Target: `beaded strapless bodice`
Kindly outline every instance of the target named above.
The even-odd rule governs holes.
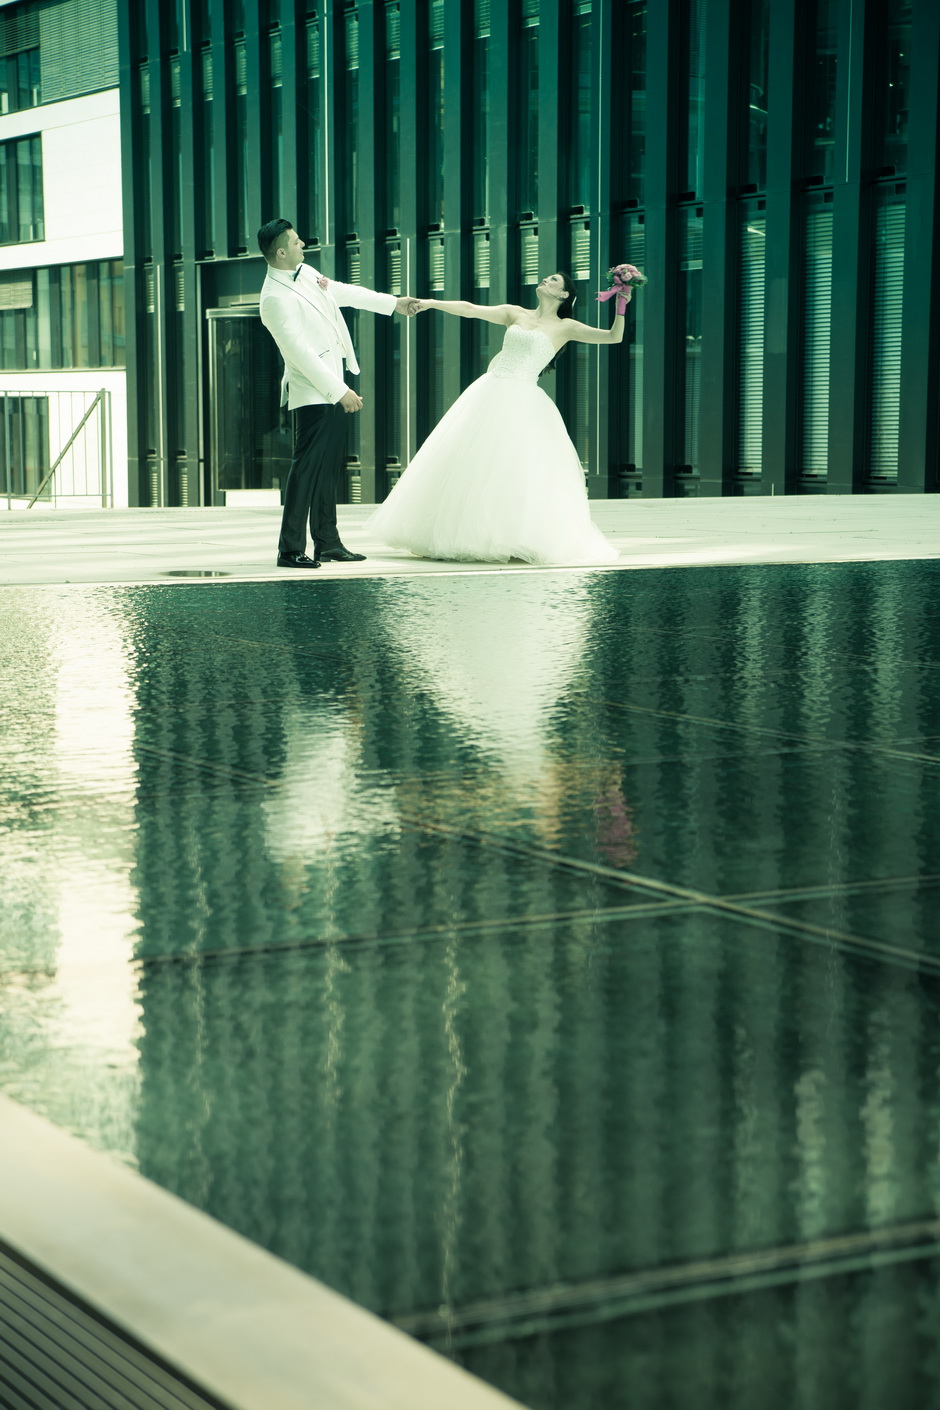
[[[517,325],[512,325],[506,331],[501,351],[489,364],[488,372],[499,379],[518,379],[536,381],[540,373],[554,355],[553,345],[545,334],[537,329],[525,329]]]

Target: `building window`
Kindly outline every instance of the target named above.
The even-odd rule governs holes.
[[[808,179],[831,185],[834,177],[834,153],[835,149],[838,10],[838,0],[816,0],[814,13],[808,28],[809,49],[807,75],[804,141],[804,170]]]
[[[40,103],[40,52],[38,47],[0,56],[0,113],[6,114],[36,106]]]
[[[306,25],[305,69],[306,75],[305,91],[306,135],[306,229],[302,232],[309,243],[320,243],[326,239],[324,159],[324,133],[323,114],[324,92],[322,61],[322,40],[320,22],[311,18]]]
[[[531,217],[537,212],[538,196],[539,81],[538,56],[539,45],[538,7],[534,0],[523,0],[522,27],[518,45],[517,113],[517,214],[523,218]]]
[[[359,164],[360,142],[359,67],[359,17],[357,9],[347,9],[344,15],[345,66],[343,96],[345,160],[344,177],[345,217],[347,234],[357,234],[359,222]]]
[[[759,474],[762,467],[762,430],[764,358],[765,234],[765,215],[747,205],[741,212],[738,283],[738,383],[737,470],[749,474]]]
[[[44,239],[42,165],[41,137],[36,135],[0,144],[0,244],[13,244]]]
[[[385,48],[386,56],[385,79],[385,158],[384,169],[386,228],[397,231],[401,225],[401,91],[400,4],[395,0],[385,6]]]
[[[747,27],[747,46],[745,50],[744,87],[745,108],[742,125],[742,183],[756,190],[764,190],[766,183],[770,10],[768,0],[748,0],[745,9],[745,20]]]
[[[626,464],[639,473],[643,466],[643,424],[645,300],[641,297],[633,300],[632,331],[628,325],[627,335],[630,339],[628,361],[628,383],[625,392],[628,411],[628,424],[626,446]],[[642,270],[646,262],[645,231],[645,215],[640,213],[625,216],[625,239],[622,246],[625,250],[627,260]]]
[[[429,11],[429,47],[427,63],[427,143],[427,219],[430,226],[442,225],[444,217],[444,106],[445,99],[444,82],[444,11],[443,0],[431,0]]]
[[[35,494],[49,470],[49,403],[46,397],[3,395],[0,399],[0,494],[23,497]]]
[[[630,34],[630,132],[629,165],[630,180],[628,194],[642,206],[645,201],[646,150],[646,47],[647,13],[646,0],[639,0],[629,6],[627,18]]]
[[[685,0],[682,16],[682,39],[680,55],[683,70],[680,91],[683,113],[679,134],[682,148],[679,179],[683,182],[685,191],[692,195],[700,194],[702,186],[705,32],[705,0]]]
[[[214,77],[212,52],[207,48],[201,51],[202,104],[201,115],[201,137],[203,158],[201,205],[203,227],[202,246],[204,255],[214,255],[215,246],[216,159],[214,125]]]
[[[800,467],[804,476],[825,477],[828,467],[829,404],[831,323],[833,205],[817,197],[808,201],[805,216],[803,251],[802,304],[802,370],[801,445]]]
[[[238,252],[247,252],[250,242],[249,213],[248,116],[247,52],[244,38],[236,38],[233,44],[236,158],[235,163],[235,183],[236,239]]]
[[[490,178],[489,147],[490,138],[489,121],[490,88],[489,71],[490,11],[489,0],[474,0],[474,32],[471,83],[472,94],[471,113],[473,141],[470,156],[472,184],[472,208],[475,221],[485,221],[489,214],[489,182]]]
[[[272,30],[268,36],[269,98],[269,131],[270,151],[269,180],[270,184],[268,209],[278,212],[288,207],[288,201],[283,190],[284,158],[283,54],[282,36],[279,30]]]
[[[887,174],[906,171],[907,166],[912,0],[888,0],[878,8],[878,31],[875,49],[875,67],[874,166]]]
[[[875,192],[871,327],[870,344],[870,411],[869,418],[870,474],[876,482],[897,479],[898,463],[901,378],[901,355],[905,222],[906,212],[904,190],[892,188]]]
[[[702,351],[703,223],[703,208],[684,208],[679,211],[680,272],[679,295],[683,334],[681,357],[679,368],[683,411],[683,466],[686,472],[700,472],[699,439],[701,399]]]
[[[57,3],[32,3],[7,6],[0,10],[0,113],[8,113],[116,86],[119,78],[117,23],[117,0],[61,0]]]
[[[587,211],[596,208],[597,197],[595,172],[597,163],[594,154],[594,135],[592,117],[592,99],[596,82],[596,46],[593,36],[593,19],[590,5],[576,2],[571,19],[569,56],[571,65],[568,124],[569,136],[569,206]]]
[[[123,261],[117,260],[0,273],[0,364],[4,370],[109,367],[125,366]]]

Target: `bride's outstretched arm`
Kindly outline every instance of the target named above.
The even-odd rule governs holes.
[[[422,299],[418,301],[418,312],[432,309],[462,317],[478,319],[494,323],[507,325],[512,322],[519,312],[515,307],[507,304],[499,305],[482,305],[460,300]]]
[[[610,329],[596,328],[572,319],[563,321],[563,325],[567,333],[566,341],[575,341],[596,344],[619,343],[623,340],[624,332],[624,315],[615,313]]]

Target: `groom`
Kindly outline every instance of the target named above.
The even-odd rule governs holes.
[[[342,562],[361,561],[366,555],[351,552],[341,543],[336,523],[337,484],[345,466],[346,415],[360,410],[364,402],[343,380],[343,361],[353,374],[360,371],[340,304],[391,315],[394,311],[408,316],[416,311],[417,301],[328,280],[304,264],[303,242],[285,218],[267,222],[258,232],[258,243],[268,267],[260,298],[261,321],[274,338],[286,364],[280,398],[294,414],[294,451],[285,491],[277,561],[279,568],[318,569],[322,560]],[[312,558],[305,553],[308,517],[314,552]]]

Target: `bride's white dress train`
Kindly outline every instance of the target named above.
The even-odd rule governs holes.
[[[424,557],[452,561],[507,562],[512,558],[543,564],[606,563],[620,556],[591,520],[581,463],[555,404],[537,384],[538,375],[553,355],[553,345],[542,331],[512,326],[507,329],[502,348],[485,373],[467,388],[432,431],[390,494],[370,519],[366,528],[380,541]]]

